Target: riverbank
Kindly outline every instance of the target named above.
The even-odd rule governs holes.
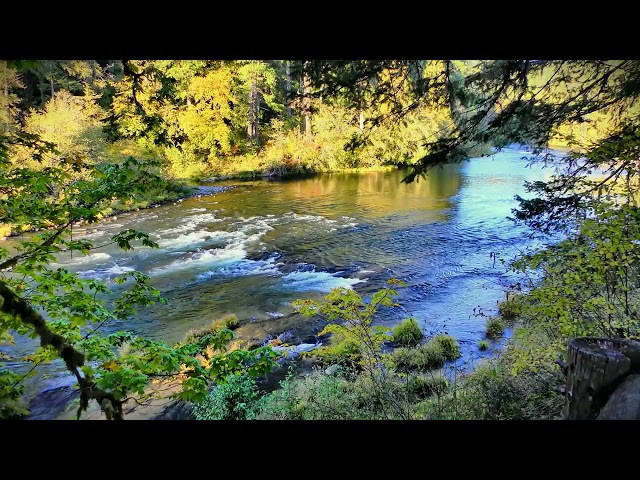
[[[127,203],[114,202],[113,206],[106,208],[97,220],[100,221],[122,214],[151,208],[155,208],[172,203],[178,202],[193,197],[197,198],[202,196],[211,195],[231,189],[234,186],[193,186],[182,183],[174,182],[169,188],[158,194],[151,193],[148,197]],[[4,224],[0,224],[0,241],[6,240],[7,238],[19,236],[26,233],[32,233],[42,231],[42,228],[29,229],[18,232],[13,231],[10,225]],[[73,223],[73,227],[79,227],[86,224],[85,220],[81,219]],[[82,228],[78,229],[74,229],[74,232],[83,232]],[[53,226],[47,229],[52,230],[57,227]]]
[[[238,169],[225,170],[224,173],[214,172],[208,172],[197,177],[197,181],[205,183],[232,180],[279,179],[277,180],[287,179],[306,178],[315,176],[326,173],[355,173],[378,172],[386,172],[401,169],[403,166],[395,165],[382,165],[380,166],[345,168],[319,171],[315,170],[293,169],[294,170],[280,169],[252,169],[248,170],[240,168]],[[181,179],[186,181],[189,179]]]
[[[264,393],[269,393],[279,388],[281,382],[292,368],[298,378],[309,373],[318,362],[303,357],[301,353],[319,347],[323,340],[317,336],[327,322],[323,318],[305,319],[298,312],[264,321],[243,320],[234,331],[235,338],[229,344],[229,350],[254,348],[263,345],[270,345],[284,355],[270,373],[256,380]],[[190,419],[191,404],[169,398],[179,392],[181,383],[184,378],[178,377],[168,380],[157,380],[150,385],[147,393],[153,392],[154,397],[142,405],[130,400],[124,409],[125,419],[136,420]],[[76,411],[69,407],[78,396],[78,392],[68,381],[63,384],[43,390],[28,401],[29,414],[23,419],[28,420],[51,420],[55,419],[70,420],[76,418]],[[88,409],[82,415],[82,419],[93,420],[105,419],[97,402],[90,402]],[[67,375],[69,381],[73,378]]]
[[[222,174],[210,173],[206,175],[200,175],[195,178],[176,178],[168,182],[168,188],[156,193],[150,193],[148,197],[135,201],[131,201],[127,203],[115,202],[112,207],[108,207],[99,218],[100,220],[126,213],[150,208],[154,208],[174,202],[182,201],[188,198],[212,195],[233,188],[232,186],[192,185],[188,184],[195,182],[206,184],[234,180],[253,180],[260,179],[269,180],[302,179],[316,176],[325,173],[350,173],[387,172],[401,169],[399,165],[389,165],[385,166],[359,167],[320,171],[296,170],[273,170],[275,171],[233,169]],[[13,231],[11,225],[0,223],[0,241],[27,233],[39,232],[43,229],[29,229],[18,232]],[[84,220],[75,221],[74,226],[80,226],[84,224]],[[49,230],[56,228],[52,226]]]

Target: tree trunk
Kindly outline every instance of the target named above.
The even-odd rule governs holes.
[[[359,117],[359,126],[360,132],[362,132],[364,128],[364,114],[362,110],[360,110]]]
[[[303,72],[303,77],[302,81],[303,87],[303,108],[304,120],[305,138],[310,139],[312,135],[311,124],[312,120],[311,109],[311,80],[306,70],[307,62],[305,62],[305,68]]]
[[[564,415],[564,419],[595,419],[613,391],[629,373],[637,373],[640,369],[640,343],[628,340],[595,338],[577,338],[570,343],[568,351],[568,360],[565,367],[567,376]]]
[[[640,420],[640,375],[634,374],[626,377],[622,384],[614,391],[597,417],[598,420]]]
[[[258,138],[258,129],[260,125],[260,102],[261,98],[260,94],[260,90],[256,87],[256,93],[253,97],[254,105],[253,110],[254,114],[253,119],[253,140],[257,146],[260,144]]]
[[[51,99],[55,98],[54,97],[55,92],[54,89],[54,81],[52,77],[50,81],[51,89]]]
[[[252,79],[250,84],[248,102],[248,106],[247,129],[247,140],[249,145],[251,146],[253,141],[253,104],[254,106],[253,98],[253,94],[254,90],[253,86],[254,84]]]
[[[254,75],[251,81],[249,92],[248,111],[248,117],[247,134],[249,145],[258,144],[258,132],[259,110],[260,97],[258,92],[256,79]]]
[[[287,59],[285,62],[285,86],[286,94],[287,110],[286,112],[287,118],[290,118],[292,114],[291,101],[290,96],[291,98],[291,80],[290,63]]]
[[[8,83],[9,69],[8,65],[6,61],[4,61],[3,64],[3,68],[4,88],[4,96],[8,98]]]

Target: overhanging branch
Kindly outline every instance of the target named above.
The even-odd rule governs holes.
[[[51,346],[57,350],[59,355],[64,361],[67,368],[77,379],[81,391],[80,404],[77,415],[79,419],[81,413],[88,405],[90,399],[96,400],[109,419],[123,420],[122,408],[123,402],[117,399],[111,394],[95,386],[93,382],[82,376],[79,369],[84,365],[85,359],[84,355],[67,342],[62,336],[51,331],[44,318],[25,301],[9,288],[4,282],[0,280],[0,312],[19,318],[23,324],[30,326],[40,338],[41,346]]]

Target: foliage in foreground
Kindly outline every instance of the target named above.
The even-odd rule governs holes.
[[[514,344],[498,357],[484,361],[471,372],[445,376],[440,372],[397,374],[379,372],[379,378],[385,378],[384,383],[374,383],[363,373],[333,377],[318,371],[306,377],[297,379],[291,378],[284,382],[279,390],[263,397],[258,418],[265,419],[386,419],[495,420],[560,419],[565,398],[558,393],[558,388],[564,385],[564,378],[553,361],[547,361],[543,367],[519,369],[514,372],[517,354],[512,354],[519,348]],[[382,405],[379,400],[393,398],[393,403]],[[385,389],[383,397],[379,388]]]
[[[471,372],[460,372],[441,370],[447,355],[450,360],[459,356],[456,339],[440,334],[421,346],[396,348],[391,355],[381,354],[379,350],[370,352],[376,360],[369,368],[352,369],[337,376],[329,376],[319,370],[303,378],[290,378],[283,382],[281,389],[263,397],[258,418],[279,419],[527,419],[560,418],[564,399],[557,389],[564,384],[564,378],[554,361],[563,350],[562,343],[547,335],[544,329],[536,328],[531,317],[521,319],[525,325],[518,327],[502,353],[496,358],[484,361]],[[541,349],[536,362],[531,362],[527,354],[535,346]],[[335,309],[335,295],[331,305],[325,308]],[[361,330],[364,339],[368,334]],[[347,310],[342,315],[351,315]]]
[[[34,161],[41,162],[55,149],[53,145],[42,141],[35,135],[0,136],[0,218],[20,231],[36,228],[44,232],[25,236],[14,253],[0,247],[0,342],[11,345],[15,334],[39,339],[41,345],[27,356],[7,359],[33,365],[24,375],[5,369],[0,370],[0,415],[6,417],[27,413],[20,401],[25,379],[37,373],[37,367],[61,359],[67,371],[76,378],[80,396],[77,418],[95,400],[108,418],[122,419],[124,405],[133,398],[142,403],[155,393],[147,388],[154,379],[179,381],[181,386],[175,397],[193,401],[205,398],[209,383],[241,371],[257,376],[269,371],[276,355],[269,347],[262,347],[251,351],[237,350],[228,352],[226,347],[234,333],[227,328],[207,332],[191,342],[172,345],[135,336],[129,332],[102,333],[105,328],[134,317],[138,309],[157,303],[166,303],[159,291],[149,284],[149,277],[135,270],[114,278],[112,283],[83,278],[55,264],[56,255],[72,252],[76,255],[88,255],[100,248],[87,239],[73,239],[72,226],[80,220],[90,223],[98,221],[114,199],[134,200],[150,188],[162,188],[164,181],[153,171],[157,164],[129,157],[118,164],[94,166],[75,158],[59,158],[59,164],[41,169],[18,167],[7,160],[8,147],[15,146],[30,150]],[[157,248],[156,244],[144,232],[128,229],[113,236],[110,242],[125,250],[132,250],[139,241],[143,248]]]
[[[255,381],[249,376],[245,374],[233,374],[226,377],[224,381],[214,386],[212,390],[201,403],[195,404],[192,413],[197,420],[243,420],[254,419],[260,410],[259,400],[260,396]]]
[[[379,331],[372,331],[371,320],[382,300],[392,306],[392,290],[384,289],[377,293],[367,305],[356,292],[337,288],[326,297],[327,302],[303,301],[298,303],[307,314],[322,313],[331,317],[333,331],[339,332],[360,346],[361,357],[352,368],[342,368],[331,374],[320,368],[303,377],[295,377],[293,371],[281,384],[281,388],[261,396],[256,393],[255,386],[251,381],[236,378],[233,387],[218,386],[197,409],[197,418],[240,418],[308,420],[315,419],[518,419],[560,418],[564,399],[556,390],[564,381],[552,357],[557,353],[557,345],[542,332],[520,326],[503,353],[497,358],[484,362],[472,372],[448,372],[439,369],[445,364],[445,350],[449,350],[449,356],[455,358],[457,354],[452,346],[458,343],[444,335],[434,337],[427,343],[410,348],[402,347],[395,349],[391,355],[382,353],[384,338]],[[536,365],[523,361],[522,353],[532,344],[547,346],[548,353]],[[233,413],[231,403],[239,405],[240,411]]]

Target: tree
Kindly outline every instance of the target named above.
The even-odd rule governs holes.
[[[75,96],[65,90],[59,90],[55,97],[47,101],[43,109],[31,109],[25,120],[25,132],[39,136],[45,142],[55,143],[57,153],[49,152],[44,163],[31,160],[29,148],[14,149],[12,157],[13,161],[36,168],[56,166],[64,158],[74,157],[84,162],[97,163],[106,161],[105,140],[102,123],[106,113],[96,103],[96,97],[87,86],[84,96]]]
[[[240,89],[247,99],[247,139],[250,146],[259,144],[259,140],[258,131],[263,108],[262,104],[276,112],[281,112],[283,108],[282,104],[278,102],[277,95],[277,74],[274,68],[265,61],[246,61],[239,67],[237,73],[240,84]]]
[[[21,81],[19,72],[8,62],[4,60],[0,62],[0,133],[6,132],[16,128],[17,122],[19,97],[15,93],[16,89],[25,88]]]

